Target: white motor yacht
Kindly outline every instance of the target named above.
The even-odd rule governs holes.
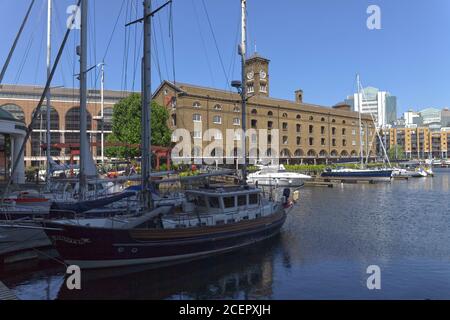
[[[254,173],[248,175],[247,183],[251,184],[263,186],[290,187],[299,187],[303,186],[305,180],[311,179],[311,176],[306,175],[292,172],[288,172],[283,165],[259,165],[260,170]]]

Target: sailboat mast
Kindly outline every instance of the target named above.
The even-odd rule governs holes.
[[[104,164],[104,159],[105,161],[104,154],[104,88],[105,78],[104,67],[105,65],[103,61],[101,64],[101,161],[103,166]]]
[[[151,192],[149,193],[151,169],[151,150],[150,152],[151,144],[151,17],[152,10],[151,7],[151,0],[144,0],[144,18],[143,22],[144,28],[143,32],[144,36],[143,73],[142,78],[143,82],[142,89],[142,109],[141,113],[142,119],[142,162],[141,166],[142,182],[142,193],[144,208],[148,209],[152,209]]]
[[[365,166],[364,165],[363,145],[362,123],[361,114],[362,104],[362,100],[360,86],[360,77],[358,73],[357,75],[358,103],[359,128],[360,142],[360,153],[361,167]]]
[[[242,128],[243,136],[241,140],[242,142],[243,161],[242,176],[244,184],[247,182],[247,165],[246,136],[246,129],[247,125],[246,114],[246,99],[247,89],[245,73],[246,61],[247,44],[246,33],[247,29],[246,12],[247,0],[241,0],[241,15],[242,19],[241,26],[242,27],[241,34],[242,37],[239,52],[241,56],[242,78],[241,90],[242,110]]]
[[[46,131],[46,140],[47,144],[46,147],[47,153],[46,151],[47,160],[46,173],[46,177],[47,183],[50,182],[51,176],[51,169],[50,165],[51,161],[51,91],[49,87],[46,96],[46,101],[47,106],[46,111],[46,124],[47,122]],[[47,33],[47,78],[49,78],[51,70],[51,46],[52,24],[52,0],[48,0],[48,10]]]
[[[87,73],[86,75],[87,67],[87,28],[88,0],[81,0],[81,32],[79,52],[80,58],[80,172],[79,176],[80,190],[80,199],[84,201],[86,194],[86,188],[87,184],[86,173],[87,156],[86,151],[88,150],[87,127]]]

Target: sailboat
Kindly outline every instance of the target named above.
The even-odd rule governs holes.
[[[290,194],[284,192],[284,201],[267,200],[263,197],[261,190],[246,184],[246,168],[247,160],[244,151],[243,180],[239,186],[211,186],[185,191],[186,201],[179,205],[162,206],[153,210],[151,193],[146,193],[150,183],[149,174],[151,170],[149,158],[150,126],[149,118],[150,112],[150,45],[151,37],[150,28],[152,16],[151,0],[144,0],[144,17],[138,21],[144,21],[144,46],[142,100],[143,159],[142,174],[142,204],[145,210],[142,215],[129,217],[125,216],[100,219],[71,219],[44,222],[45,231],[66,263],[77,265],[85,269],[120,267],[143,264],[172,264],[235,250],[272,237],[279,232],[285,221],[292,204],[288,199]],[[239,51],[242,58],[242,66],[244,71],[246,55],[246,0],[241,0],[242,10],[242,43]],[[245,119],[245,80],[243,71],[242,94],[242,117]],[[86,18],[86,0],[82,0],[82,20]],[[162,7],[153,11],[158,12]],[[243,126],[245,130],[245,120]]]
[[[322,178],[331,179],[359,180],[384,181],[391,181],[393,174],[393,169],[387,169],[383,168],[377,169],[370,169],[365,167],[364,163],[364,159],[362,126],[361,111],[362,107],[361,90],[361,86],[359,74],[357,76],[358,98],[358,109],[359,123],[360,145],[360,154],[361,168],[359,169],[344,168],[336,169],[326,169],[321,175]]]

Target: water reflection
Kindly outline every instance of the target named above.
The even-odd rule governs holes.
[[[96,271],[83,272],[82,291],[71,291],[62,286],[58,294],[57,299],[270,299],[272,295],[273,271],[273,253],[280,244],[277,237],[252,248],[232,253],[179,265],[156,269],[139,270],[134,268],[96,272]]]
[[[302,188],[299,206],[291,212],[279,236],[270,240],[242,251],[161,269],[134,269],[122,270],[117,274],[109,272],[83,273],[82,291],[65,290],[63,269],[59,266],[49,268],[41,267],[34,269],[42,271],[10,272],[1,279],[23,299],[292,299],[377,299],[381,298],[403,299],[450,298],[450,222],[447,203],[450,179],[450,170],[435,169],[435,178],[394,181],[390,184],[362,185],[345,185],[332,188]],[[382,291],[367,291],[366,283],[367,277],[366,268],[374,263],[382,268]]]

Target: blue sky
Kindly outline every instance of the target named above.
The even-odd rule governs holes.
[[[450,107],[450,0],[280,0],[248,0],[249,52],[253,53],[255,42],[258,53],[270,59],[271,95],[278,98],[293,99],[295,89],[304,89],[306,102],[330,106],[342,100],[355,90],[355,74],[360,72],[363,85],[377,87],[398,96],[399,113],[409,108]],[[240,0],[204,0],[214,32],[222,62],[219,58],[205,12],[202,0],[174,0],[175,69],[177,81],[226,89],[228,80],[239,78],[239,62],[236,50],[240,13]],[[106,53],[106,87],[113,89],[133,89],[140,90],[139,64],[141,25],[125,29],[124,24],[141,13],[141,0],[90,0],[91,44],[89,51],[89,65],[101,62]],[[6,77],[3,83],[43,84],[45,80],[45,56],[46,0],[36,0],[36,5]],[[169,36],[169,15],[166,9],[155,18],[156,43],[153,74],[153,88],[157,86],[161,79],[172,79],[171,40]],[[0,0],[0,27],[2,31],[0,46],[0,58],[3,63],[30,0]],[[80,32],[74,31],[65,52],[53,85],[77,86],[72,73],[78,73],[74,51]],[[54,55],[59,45],[67,17],[65,9],[76,1],[56,0],[56,11],[54,19]],[[367,30],[367,7],[372,4],[380,6],[382,15],[382,30]],[[92,87],[100,87],[93,72],[88,83]],[[164,1],[153,0],[155,7]],[[117,29],[112,33],[118,16]],[[111,38],[111,46],[105,51]]]

